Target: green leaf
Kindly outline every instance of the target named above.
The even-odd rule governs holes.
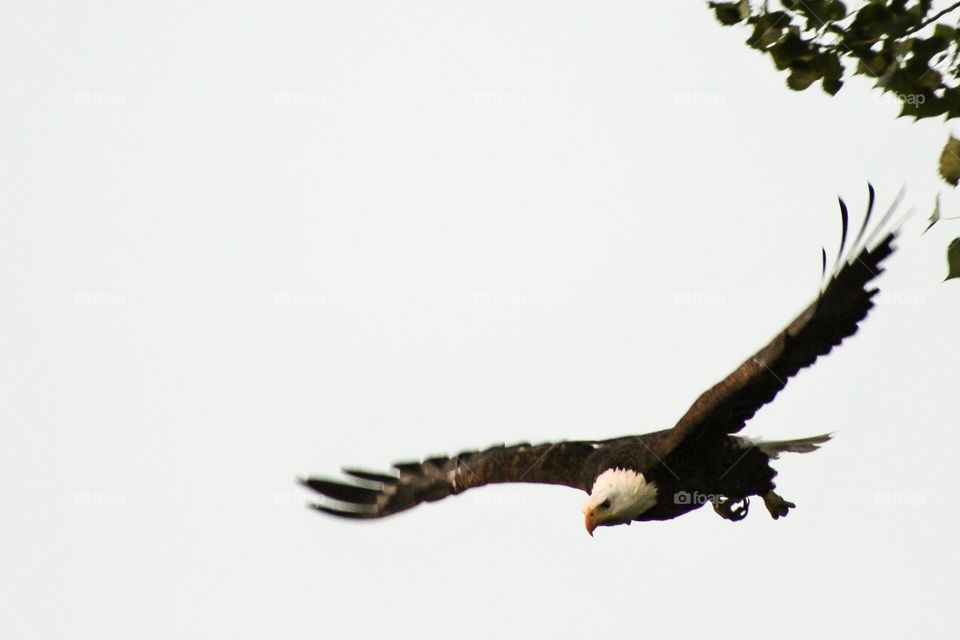
[[[835,95],[841,88],[843,84],[843,80],[835,78],[824,77],[821,85],[824,91],[830,95]]]
[[[799,91],[806,89],[814,82],[822,77],[822,71],[817,65],[803,62],[798,62],[793,68],[787,79],[787,84],[791,89]]]
[[[836,21],[841,20],[847,17],[847,7],[841,0],[833,0],[828,2],[825,11],[824,19],[830,21]]]
[[[943,93],[943,100],[948,107],[947,118],[951,118],[960,117],[960,88],[953,87],[955,88],[946,88]]]
[[[948,38],[935,35],[928,38],[913,38],[911,49],[914,55],[915,59],[923,61],[923,66],[926,66],[931,57],[947,49],[951,42]]]
[[[935,25],[934,36],[946,39],[947,40],[956,40],[958,35],[957,29],[941,23]]]
[[[890,57],[883,52],[878,52],[865,55],[859,57],[857,73],[873,77],[882,77],[888,68],[892,66]]]
[[[840,20],[846,17],[846,8],[844,4],[835,0],[803,0],[798,2],[790,3],[791,7],[807,17],[807,29],[816,29],[829,22]]]
[[[779,11],[775,12],[771,12],[750,18],[747,22],[754,25],[754,30],[747,40],[747,44],[753,48],[763,50],[772,45],[780,40],[783,34],[783,30],[792,24],[789,16],[785,12]]]
[[[729,26],[735,25],[748,17],[749,13],[749,7],[747,4],[747,16],[742,11],[744,4],[743,2],[710,2],[709,5],[715,12],[717,19],[722,25]]]
[[[790,28],[780,41],[770,48],[770,53],[778,69],[783,69],[789,67],[794,67],[798,61],[807,62],[814,59],[817,55],[812,42],[803,40],[798,31]]]
[[[944,181],[953,186],[957,186],[960,181],[960,139],[950,136],[941,154],[939,164],[939,171],[941,176]]]
[[[956,278],[960,278],[960,238],[955,238],[950,244],[947,251],[948,273],[944,281]]]
[[[723,25],[741,24],[748,34],[746,45],[769,55],[776,69],[788,72],[786,83],[792,90],[803,91],[818,81],[824,92],[835,96],[851,76],[863,76],[875,79],[875,86],[901,102],[900,114],[917,120],[945,115],[947,120],[960,117],[960,27],[953,22],[960,17],[960,2],[951,5],[932,20],[934,0],[860,0],[851,10],[849,0],[781,0],[777,2],[754,0],[707,1],[710,8]],[[960,186],[960,140],[951,137],[940,154],[939,171],[944,181],[954,186]],[[940,219],[938,204],[930,221],[931,225]]]
[[[890,32],[893,21],[893,11],[882,3],[872,2],[865,5],[857,11],[854,19],[847,32],[852,34],[855,41],[874,40],[885,34]]]

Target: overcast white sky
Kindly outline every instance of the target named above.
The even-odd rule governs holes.
[[[304,2],[251,7],[234,4],[4,2],[0,6],[0,163],[2,314],[0,492],[5,520],[0,556],[0,636],[7,638],[106,638],[529,637],[844,637],[931,636],[953,616],[960,559],[956,505],[958,315],[960,284],[945,283],[944,248],[960,227],[948,221],[919,236],[939,184],[934,166],[949,127],[894,119],[899,107],[854,79],[837,97],[789,91],[769,60],[745,47],[746,30],[721,28],[703,3],[577,2]],[[377,523],[344,523],[310,511],[294,477],[515,441],[605,437],[669,427],[697,395],[769,339],[816,293],[821,247],[838,242],[837,194],[860,216],[870,179],[885,206],[904,183],[917,210],[881,283],[887,295],[857,336],[800,377],[749,425],[747,434],[783,438],[840,431],[823,451],[778,462],[780,492],[799,506],[786,520],[772,521],[759,503],[735,526],[705,509],[672,522],[584,532],[580,510],[584,495],[567,489],[521,485],[482,489]],[[944,193],[945,215],[960,211],[960,196]]]

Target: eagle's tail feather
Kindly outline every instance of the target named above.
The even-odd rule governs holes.
[[[752,444],[771,459],[777,459],[780,453],[786,452],[795,453],[808,453],[816,450],[823,444],[830,440],[833,434],[829,433],[815,436],[791,440],[775,441],[765,442],[760,440]]]

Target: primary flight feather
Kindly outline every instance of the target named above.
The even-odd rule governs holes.
[[[824,253],[824,282],[818,297],[777,336],[720,382],[702,394],[671,429],[610,439],[501,446],[395,465],[390,473],[343,469],[351,482],[310,476],[301,483],[325,497],[313,508],[335,516],[357,519],[380,518],[480,486],[497,483],[538,483],[568,486],[590,494],[583,511],[586,529],[591,535],[597,527],[676,518],[709,502],[721,517],[737,522],[747,516],[750,496],[760,496],[773,519],[785,516],[794,505],[774,492],[776,472],[769,463],[783,452],[807,453],[829,440],[829,434],[784,441],[763,442],[736,435],[762,406],[772,401],[790,378],[854,334],[872,306],[877,289],[868,286],[882,271],[882,262],[893,253],[898,227],[888,228],[896,202],[867,236],[875,199],[871,185],[867,210],[859,232],[846,253],[849,221],[846,205],[840,200],[842,231],[836,266],[828,275]]]

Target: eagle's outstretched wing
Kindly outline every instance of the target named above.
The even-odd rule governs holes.
[[[848,216],[845,204],[841,199],[842,237],[836,265],[820,294],[798,317],[768,344],[741,365],[732,373],[699,397],[662,441],[658,457],[662,459],[683,442],[695,437],[736,433],[764,405],[771,402],[793,376],[856,332],[859,324],[874,305],[873,298],[878,289],[867,287],[882,271],[881,263],[892,253],[898,229],[885,230],[900,198],[897,199],[871,233],[865,237],[875,199],[873,187],[869,185],[869,205],[862,225],[848,252],[844,253],[848,229]],[[824,273],[826,277],[826,252],[823,256]]]
[[[416,462],[394,464],[392,474],[350,469],[343,470],[354,481],[349,483],[317,477],[302,479],[302,484],[322,494],[327,500],[311,505],[317,510],[348,518],[379,518],[405,510],[424,502],[435,501],[471,488],[494,483],[535,483],[563,485],[587,491],[582,474],[583,464],[599,443],[593,442],[570,441],[535,445],[523,444],[508,446],[500,445],[481,451],[464,452],[452,457],[442,456]]]

